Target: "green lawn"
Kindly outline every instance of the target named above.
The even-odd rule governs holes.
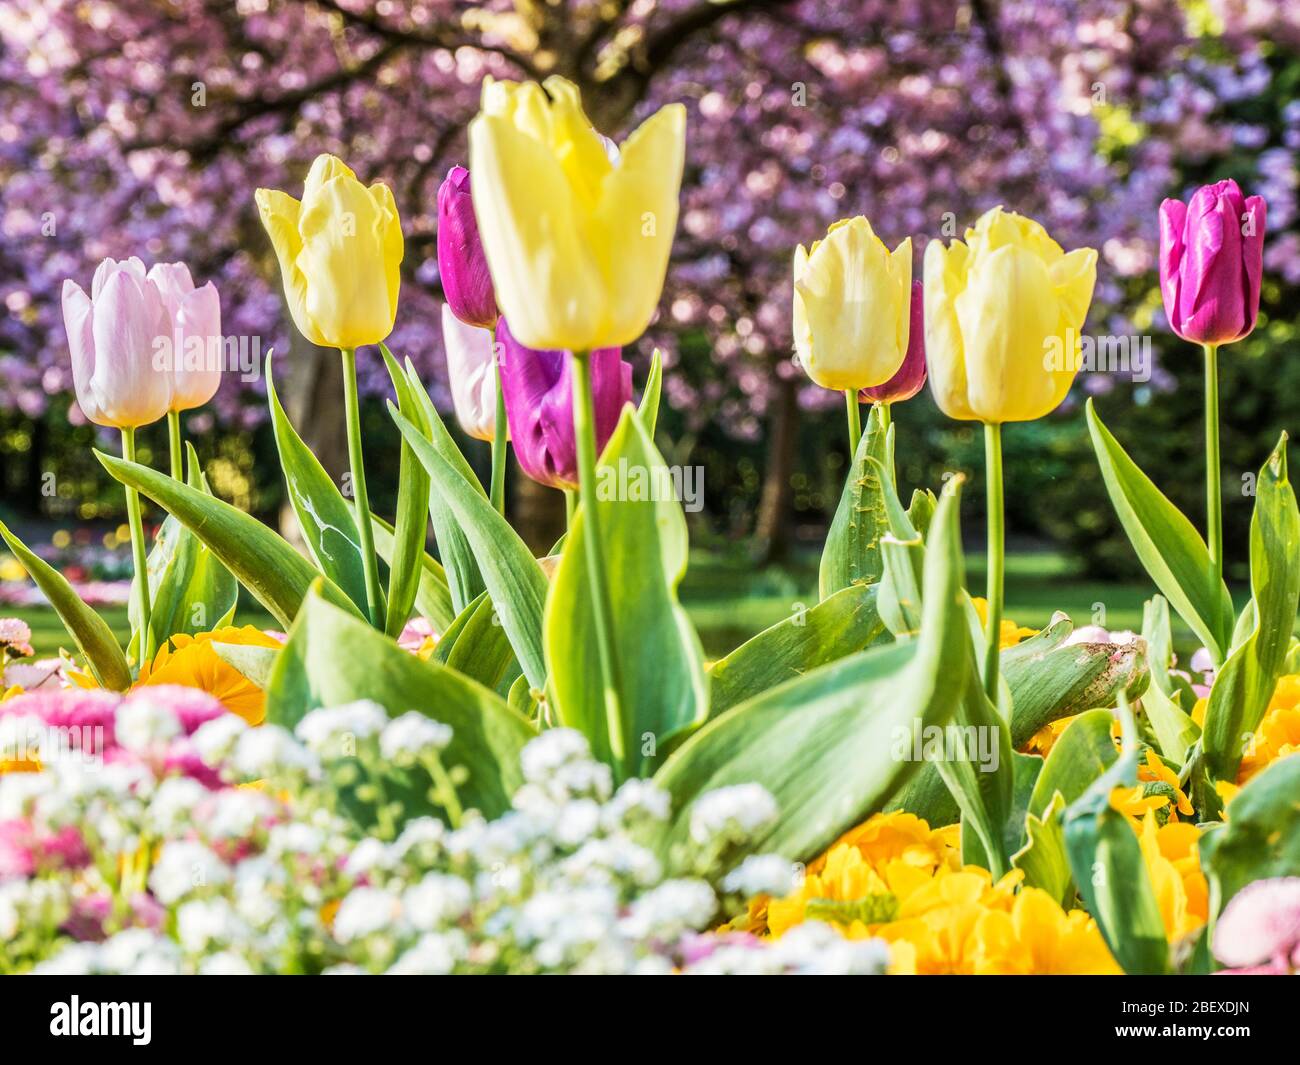
[[[746,559],[695,551],[680,593],[710,658],[720,656],[768,626],[816,602],[816,558],[810,558],[791,565],[755,569]],[[1006,616],[1035,629],[1046,624],[1054,610],[1065,610],[1078,625],[1089,624],[1098,613],[1098,622],[1111,629],[1141,629],[1143,601],[1154,594],[1154,587],[1080,579],[1065,558],[1050,552],[1021,552],[1008,555],[1006,576],[1007,604]],[[46,608],[14,610],[32,626],[34,646],[46,654],[71,645],[56,615]],[[106,608],[101,613],[124,642],[127,628],[126,607]],[[274,627],[273,618],[254,607],[240,609],[238,621],[266,628]],[[983,587],[984,557],[968,558],[968,585],[977,591]],[[1175,642],[1185,655],[1197,646],[1191,635],[1175,618]],[[1239,608],[1245,595],[1237,595]]]

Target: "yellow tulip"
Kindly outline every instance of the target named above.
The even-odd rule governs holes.
[[[1054,410],[1065,397],[1079,367],[1080,333],[1092,298],[1098,252],[1088,247],[1065,253],[1038,222],[996,207],[985,213],[965,235],[965,243],[955,240],[946,249],[940,239],[929,242],[924,257],[925,337],[931,387],[938,406],[951,418],[997,424],[1038,419]]]
[[[912,254],[910,238],[903,240],[892,253],[874,232],[867,218],[859,216],[834,223],[823,240],[814,242],[809,252],[800,244],[795,254],[793,315],[794,339],[798,358],[811,379],[825,388],[847,392],[888,382],[900,368],[907,352],[910,332]]]
[[[550,77],[544,84],[484,80],[481,110],[469,127],[470,169],[473,174],[475,212],[499,304],[513,336],[527,348],[585,351],[626,345],[642,335],[658,304],[678,214],[678,198],[684,158],[685,109],[677,103],[664,107],[642,124],[617,152],[607,148],[583,112],[577,87],[562,78]]]
[[[380,182],[366,188],[340,159],[324,154],[317,157],[307,177],[302,202],[279,190],[258,189],[255,196],[261,219],[269,235],[279,261],[288,307],[298,329],[309,341],[322,346],[349,349],[382,341],[391,333],[395,319],[404,246],[398,213],[390,190]]]

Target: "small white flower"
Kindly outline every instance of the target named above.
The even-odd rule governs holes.
[[[716,912],[717,901],[713,891],[706,882],[696,880],[678,879],[666,881],[634,901],[627,916],[620,921],[620,929],[625,935],[638,940],[655,939],[669,941],[678,939],[683,933],[704,928]]]
[[[380,737],[380,750],[385,758],[395,761],[413,761],[424,753],[434,753],[444,750],[451,741],[453,733],[450,726],[436,721],[416,711],[410,711],[386,723]]]
[[[642,819],[657,822],[667,822],[671,812],[671,797],[668,792],[657,786],[651,781],[638,778],[630,778],[623,783],[603,810],[603,821],[607,830],[633,824]]]
[[[178,971],[179,965],[175,944],[154,931],[141,928],[130,928],[117,933],[104,941],[100,947],[98,966],[108,973],[138,975],[153,972],[169,974]]]
[[[300,720],[295,730],[296,736],[312,750],[321,753],[337,748],[348,738],[359,740],[378,735],[390,719],[382,706],[370,700],[360,700],[334,707],[317,709],[309,712]]]
[[[565,847],[570,848],[577,846],[595,833],[599,827],[601,816],[601,806],[591,799],[580,799],[565,803],[560,809],[553,828],[553,835],[558,842]]]
[[[149,878],[149,886],[162,905],[172,905],[191,893],[204,888],[223,885],[231,879],[231,869],[210,849],[198,841],[172,841],[165,844]]]
[[[316,856],[322,853],[326,846],[325,832],[315,826],[298,821],[274,825],[268,833],[267,852],[278,856],[293,855]]]
[[[99,945],[91,943],[71,943],[52,957],[36,965],[31,972],[35,975],[90,975],[102,972],[99,962]]]
[[[400,924],[402,917],[402,901],[397,895],[381,889],[366,887],[360,887],[352,890],[342,901],[334,921],[334,936],[341,943],[349,943],[381,931],[392,929]]]
[[[404,859],[413,851],[421,851],[425,861],[432,861],[444,842],[447,834],[444,824],[436,818],[429,816],[423,816],[408,820],[402,831],[392,845],[392,854],[399,859]]]
[[[402,897],[404,912],[411,925],[420,931],[431,932],[458,921],[468,913],[472,899],[469,885],[460,877],[432,872],[425,875],[419,883],[406,889]]]
[[[277,813],[276,802],[260,791],[249,789],[228,789],[215,793],[209,804],[200,811],[203,823],[209,835],[215,839],[230,840],[243,840],[252,835],[261,823],[267,821]]]
[[[194,808],[209,795],[208,789],[191,777],[173,776],[164,780],[152,797],[146,815],[148,824],[155,833],[164,836],[177,834],[191,822]]]
[[[344,869],[351,877],[359,877],[372,870],[387,867],[390,863],[390,857],[387,845],[375,837],[367,837],[358,843],[344,861]]]
[[[326,968],[322,970],[321,975],[326,976],[350,976],[369,975],[366,969],[352,963],[340,963]]]
[[[221,951],[206,957],[200,965],[198,971],[199,975],[255,975],[255,970],[243,956],[229,951]]]
[[[697,843],[706,844],[719,840],[739,843],[755,838],[757,834],[775,822],[778,816],[778,810],[775,800],[761,785],[752,783],[725,787],[706,793],[695,802],[690,812],[690,835]]]
[[[40,717],[30,714],[10,714],[0,718],[0,762],[11,761],[39,761],[48,737],[47,727]]]
[[[526,744],[521,753],[521,763],[525,781],[541,784],[547,783],[557,770],[568,762],[576,760],[587,761],[591,758],[590,746],[581,732],[566,728],[549,729]]]
[[[166,745],[183,732],[180,722],[172,711],[165,706],[137,692],[136,697],[122,703],[116,711],[114,732],[119,745],[134,752],[145,753]]]
[[[229,759],[240,737],[250,730],[246,722],[235,714],[228,714],[206,721],[194,732],[190,738],[192,744],[202,760],[210,766],[217,767]]]
[[[723,890],[749,898],[760,895],[784,896],[793,889],[795,877],[793,864],[776,854],[750,855],[723,880]]]
[[[178,940],[187,952],[198,955],[211,947],[222,948],[247,940],[251,935],[251,931],[228,900],[224,898],[190,900],[180,906],[176,914]]]
[[[448,933],[423,935],[412,948],[405,952],[387,972],[391,975],[444,975],[450,973],[466,952],[465,936],[458,931]]]
[[[258,728],[245,730],[238,738],[230,762],[235,770],[247,779],[261,779],[288,770],[299,770],[312,777],[319,772],[319,761],[314,754],[295,740],[292,734],[280,726],[266,724]]]

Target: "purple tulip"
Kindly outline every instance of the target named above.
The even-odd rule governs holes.
[[[494,328],[499,315],[492,281],[480,237],[471,196],[470,172],[463,167],[454,166],[440,187],[437,195],[438,213],[437,252],[440,277],[447,303],[461,322],[483,328]]]
[[[561,350],[535,350],[524,347],[511,334],[505,319],[499,321],[497,330],[498,358],[510,437],[521,468],[531,479],[554,488],[571,489],[579,486],[573,412],[571,353]],[[620,348],[597,349],[589,355],[598,452],[604,447],[618,422],[623,406],[632,399],[632,366],[622,359]]]
[[[911,298],[908,347],[902,364],[893,376],[881,385],[859,389],[860,401],[891,403],[904,401],[913,397],[924,387],[927,377],[924,337],[923,294],[922,282],[918,280],[913,282]]]
[[[1240,340],[1253,331],[1258,313],[1262,272],[1262,253],[1266,219],[1266,204],[1260,196],[1244,197],[1235,181],[1227,180],[1197,189],[1188,204],[1167,198],[1160,207],[1160,280],[1165,312],[1175,334],[1194,343],[1218,345]]]

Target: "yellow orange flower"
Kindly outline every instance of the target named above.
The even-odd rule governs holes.
[[[1199,831],[1193,823],[1172,821],[1160,826],[1154,813],[1147,813],[1142,822],[1139,837],[1143,858],[1166,932],[1171,940],[1185,936],[1202,927],[1208,919],[1208,886],[1199,861]]]
[[[834,922],[848,938],[880,937],[891,944],[891,971],[902,973],[1118,973],[1093,920],[1083,911],[1065,912],[1049,895],[1032,888],[1019,888],[1023,875],[1018,869],[995,882],[988,871],[977,866],[961,866],[957,825],[935,830],[912,814],[877,815],[846,834],[810,867],[800,887],[783,899],[755,900],[748,913],[729,927],[778,935],[809,918]]]
[[[1048,755],[1060,736],[1075,719],[1076,715],[1072,715],[1051,722],[1039,729],[1023,747],[1022,753],[1037,754],[1044,758]]]
[[[1015,621],[1003,618],[999,629],[1000,648],[1005,649],[1021,642],[1025,639],[1036,634],[1038,630],[1018,625]],[[987,623],[987,601],[981,597],[972,597],[971,601],[979,617],[982,627]]]
[[[209,693],[250,724],[260,724],[265,714],[263,690],[223,660],[212,647],[213,643],[279,648],[281,641],[247,624],[241,627],[231,626],[191,636],[183,633],[172,637],[159,649],[153,661],[142,665],[138,685],[175,684],[197,688]]]

